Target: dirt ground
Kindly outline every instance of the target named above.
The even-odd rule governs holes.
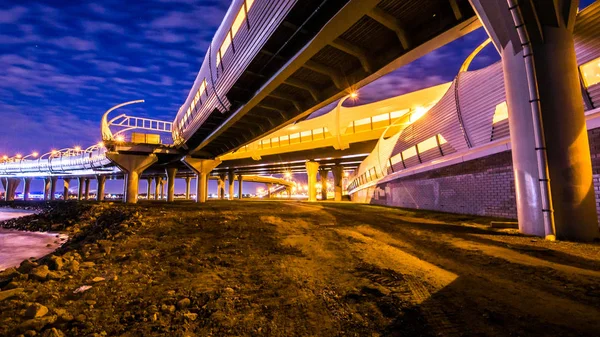
[[[488,228],[490,219],[347,203],[317,203],[264,201],[248,202],[213,201],[203,205],[188,203],[141,203],[135,207],[112,204],[70,204],[69,209],[62,206],[24,220],[4,223],[8,227],[62,230],[72,237],[55,255],[63,258],[64,266],[58,269],[54,257],[35,262],[39,266],[49,265],[50,275],[44,279],[27,273],[27,263],[9,276],[0,277],[0,335],[85,336],[491,336],[598,336],[600,332],[600,243],[551,242],[517,234],[516,230]],[[31,319],[32,308],[38,305],[48,308],[48,313]],[[4,301],[1,294],[12,289],[23,289]],[[73,292],[83,285],[93,286],[85,291]]]

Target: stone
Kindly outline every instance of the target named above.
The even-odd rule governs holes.
[[[13,297],[23,292],[24,290],[24,288],[14,288],[16,289],[12,289],[4,291],[0,291],[0,301]]]
[[[57,317],[56,315],[52,315],[50,316],[46,316],[27,320],[23,322],[19,325],[19,329],[20,331],[24,331],[31,330],[40,331],[46,326],[52,324],[56,321]]]
[[[57,315],[59,320],[62,322],[69,322],[73,320],[75,318],[65,309],[59,308],[55,308],[54,310],[53,308],[53,313]]]
[[[79,271],[80,267],[80,263],[76,260],[72,260],[68,266],[68,270],[73,273]]]
[[[34,330],[29,330],[25,332],[23,336],[32,337],[37,335],[37,332]]]
[[[161,311],[165,313],[171,313],[171,314],[175,312],[175,306],[173,305],[167,305],[163,304],[161,307]]]
[[[18,269],[19,272],[25,274],[29,273],[32,269],[38,266],[38,263],[34,262],[30,260],[24,260],[20,265]]]
[[[96,277],[92,279],[92,282],[96,283],[100,282],[105,281],[105,278],[101,277]]]
[[[42,281],[45,280],[48,274],[49,270],[48,266],[44,265],[41,265],[41,266],[33,268],[29,273],[30,277],[34,279]]]
[[[197,319],[198,315],[199,314],[193,313],[186,313],[185,312],[184,317],[189,320],[194,321]]]
[[[0,272],[0,282],[5,281],[11,280],[11,279],[19,275],[19,273],[16,268],[12,267],[10,268],[8,268]]]
[[[43,337],[63,337],[66,335],[60,330],[55,328],[51,328],[44,331],[41,335]]]
[[[235,290],[229,287],[228,287],[224,289],[225,294],[231,295],[234,294],[235,291],[233,291]]]
[[[79,265],[83,268],[91,268],[95,266],[95,263],[90,261],[85,261],[87,262],[83,262]]]
[[[60,272],[53,271],[49,271],[47,275],[47,279],[50,280],[61,280],[64,275]]]
[[[191,302],[189,298],[185,298],[177,302],[177,305],[176,305],[179,310],[184,309],[190,306]]]
[[[48,308],[45,306],[38,303],[34,303],[27,308],[25,312],[25,318],[30,319],[41,317],[45,316],[48,312]]]
[[[56,270],[59,271],[63,269],[64,267],[64,262],[63,258],[56,256],[55,257],[54,255],[50,257],[50,266],[52,270]]]

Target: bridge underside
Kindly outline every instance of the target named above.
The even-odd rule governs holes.
[[[284,22],[275,32],[226,96],[232,104],[230,111],[223,114],[215,111],[186,144],[194,156],[215,157],[237,148],[285,125],[300,119],[347,94],[349,89],[362,86],[403,65],[408,63],[480,26],[468,0],[372,0],[326,1],[309,0],[298,2]]]

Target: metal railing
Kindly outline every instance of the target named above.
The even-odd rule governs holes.
[[[113,111],[124,106],[145,102],[142,100],[135,100],[116,105],[105,112],[102,118],[101,124],[102,138],[104,142],[117,142],[146,143],[149,139],[153,140],[149,143],[157,143],[162,144],[161,138],[149,137],[139,137],[142,135],[146,135],[149,133],[139,133],[133,132],[138,130],[145,131],[151,131],[153,133],[165,133],[172,134],[173,127],[173,123],[171,122],[148,118],[129,116],[125,114],[121,114],[108,120],[108,115]],[[172,143],[171,137],[167,137],[170,141]],[[113,133],[113,128],[116,131]]]

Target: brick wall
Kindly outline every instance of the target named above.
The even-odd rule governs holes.
[[[355,201],[410,208],[416,208],[448,212],[502,217],[516,219],[517,215],[514,182],[511,153],[507,151],[467,162],[402,178],[357,192],[351,197]],[[600,128],[588,131],[591,153],[594,185],[597,211],[600,218]]]

